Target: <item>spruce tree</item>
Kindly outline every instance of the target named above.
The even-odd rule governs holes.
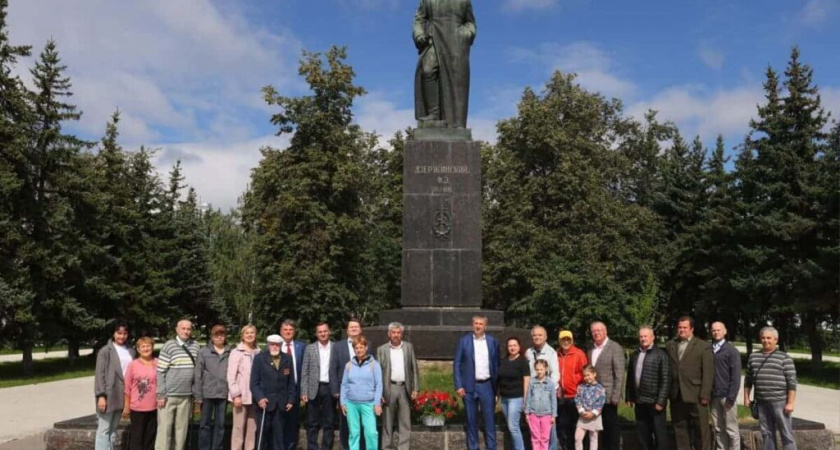
[[[369,242],[369,226],[365,223],[363,199],[369,175],[365,170],[364,157],[375,145],[376,137],[362,131],[352,120],[352,106],[354,99],[363,94],[365,90],[353,83],[353,69],[345,63],[346,49],[332,48],[324,54],[305,52],[298,72],[310,85],[311,95],[296,98],[279,95],[271,85],[263,89],[267,104],[281,108],[270,120],[278,127],[278,134],[292,133],[290,145],[286,149],[262,148],[263,159],[252,173],[250,190],[246,193],[243,211],[243,224],[254,236],[255,278],[257,287],[255,316],[272,330],[282,318],[299,318],[303,329],[308,329],[323,319],[338,327],[352,312],[370,322],[382,307],[369,292],[363,258]]]

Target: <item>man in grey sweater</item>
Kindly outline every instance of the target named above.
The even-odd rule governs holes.
[[[711,324],[712,346],[714,357],[715,372],[710,409],[715,443],[715,448],[721,450],[740,450],[740,433],[738,423],[736,400],[740,388],[741,372],[740,354],[736,348],[725,339],[727,332],[726,328],[722,322],[717,321]]]
[[[200,346],[192,339],[192,322],[188,319],[181,319],[175,327],[176,337],[166,342],[161,350],[158,360],[157,383],[158,426],[155,446],[155,450],[182,450],[186,441],[191,412],[195,366]]]

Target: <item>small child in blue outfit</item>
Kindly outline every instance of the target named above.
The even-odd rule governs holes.
[[[603,386],[597,382],[597,372],[594,366],[588,365],[582,369],[584,379],[584,383],[581,383],[578,387],[575,399],[575,404],[580,414],[575,434],[575,450],[583,450],[583,440],[587,432],[589,433],[590,450],[597,450],[598,446],[598,432],[603,429],[601,414],[605,401],[605,390]]]

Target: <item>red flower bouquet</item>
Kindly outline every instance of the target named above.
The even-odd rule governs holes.
[[[451,394],[447,392],[437,391],[421,391],[413,402],[415,412],[422,416],[429,416],[450,419],[454,416],[458,409],[458,403],[455,397]]]

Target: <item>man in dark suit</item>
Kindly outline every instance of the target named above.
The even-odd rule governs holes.
[[[678,450],[689,450],[693,449],[707,450],[711,449],[711,438],[708,408],[714,380],[714,357],[710,343],[694,337],[694,319],[689,316],[681,316],[677,322],[677,338],[667,342],[666,349],[670,360],[672,379],[670,396],[671,402],[671,417],[675,432],[677,446]],[[690,442],[699,434],[700,442]]]
[[[388,332],[389,342],[377,348],[376,358],[383,370],[383,405],[382,446],[383,450],[409,450],[410,446],[411,424],[411,400],[416,398],[419,388],[419,370],[412,344],[402,340],[404,328],[399,322],[393,322],[388,325]],[[394,443],[393,434],[395,423],[397,417],[399,428],[398,435],[398,443]]]
[[[284,450],[284,423],[288,413],[298,401],[294,384],[294,378],[292,360],[288,355],[281,353],[281,346],[282,338],[277,334],[267,337],[268,352],[262,352],[256,355],[253,362],[250,385],[254,401],[257,406],[258,436],[258,446],[263,442],[271,442],[270,450]],[[267,447],[262,445],[258,450]]]
[[[352,340],[362,334],[362,325],[360,319],[353,317],[348,320],[346,330],[346,338],[335,342],[335,357],[331,360],[330,381],[330,388],[334,399],[339,400],[341,384],[345,368],[351,357],[355,355],[352,345]],[[340,422],[340,446],[341,450],[349,450],[349,431],[346,417],[342,414],[337,414]],[[360,448],[365,448],[364,434],[363,429],[360,429]],[[368,347],[368,354],[372,355],[372,351]]]
[[[302,375],[300,380],[301,392],[301,401],[307,405],[307,450],[331,450],[334,438],[333,427],[336,404],[330,389],[330,364],[335,354],[335,343],[330,340],[330,328],[327,323],[323,322],[317,325],[315,331],[317,341],[307,346],[304,353]],[[319,430],[322,430],[321,446],[318,443],[318,438]]]
[[[296,334],[296,324],[293,320],[287,319],[281,323],[280,329],[280,333],[282,340],[281,352],[290,357],[292,361],[296,397],[298,400],[294,402],[293,408],[287,416],[285,423],[284,436],[284,445],[285,450],[296,450],[299,433],[300,383],[302,371],[303,354],[306,346],[303,342],[294,339]]]
[[[587,359],[597,370],[598,380],[606,390],[606,401],[602,411],[603,430],[599,435],[599,448],[605,450],[619,450],[621,446],[621,436],[617,410],[622,394],[622,384],[624,380],[625,364],[625,354],[621,345],[609,339],[606,325],[600,321],[594,321],[589,328],[593,339],[593,344],[587,352]]]
[[[496,436],[494,420],[495,401],[497,390],[497,377],[500,360],[499,340],[486,333],[487,320],[486,316],[477,315],[472,318],[473,333],[463,336],[457,346],[453,363],[454,386],[457,394],[463,398],[466,412],[466,437],[468,450],[478,450],[478,411],[479,404],[484,424],[484,437],[487,450],[496,450]]]
[[[634,408],[637,432],[640,445],[645,450],[667,450],[668,444],[665,409],[667,404],[669,394],[671,377],[669,359],[666,353],[654,345],[655,336],[652,328],[648,326],[642,326],[639,331],[639,346],[630,357],[626,383],[625,398],[627,405]]]

